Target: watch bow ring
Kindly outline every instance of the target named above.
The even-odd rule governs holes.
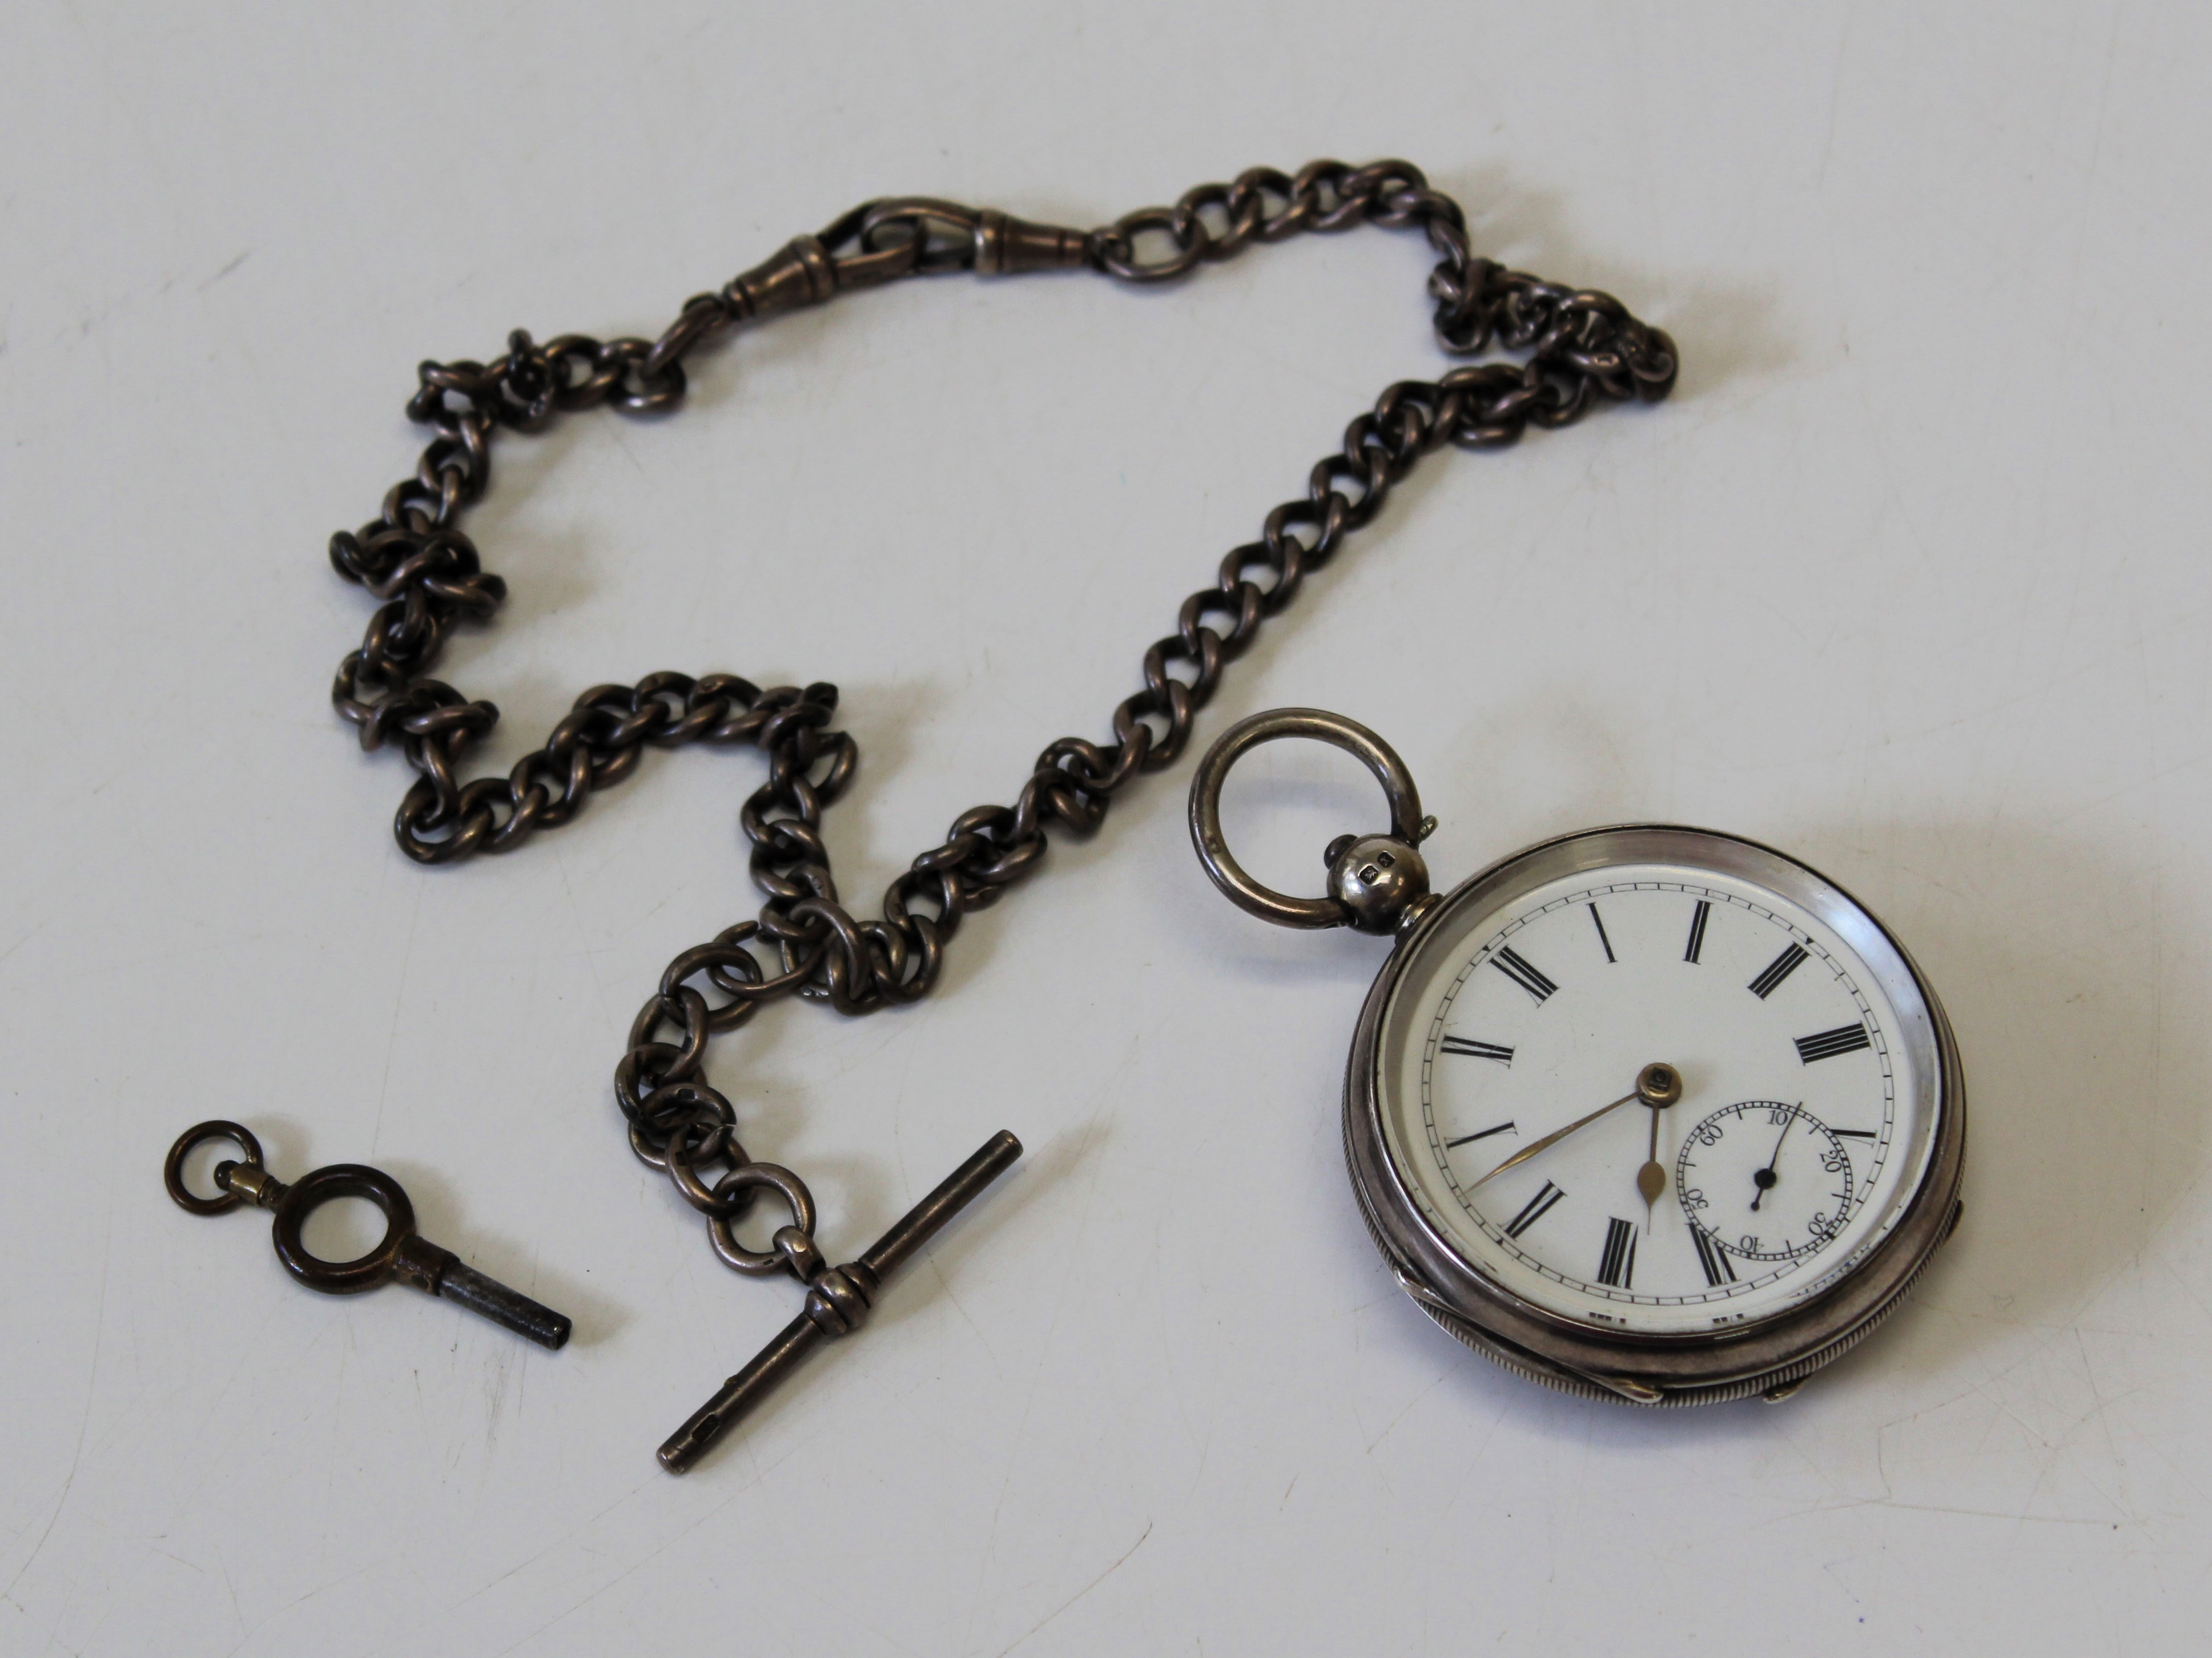
[[[1347,926],[1366,932],[1389,932],[1429,894],[1426,865],[1417,847],[1435,829],[1435,819],[1424,817],[1413,776],[1395,751],[1368,728],[1342,716],[1312,708],[1284,708],[1251,716],[1228,730],[1208,750],[1194,776],[1189,806],[1191,834],[1201,863],[1218,888],[1242,909],[1278,925],[1304,929]],[[1300,899],[1282,895],[1251,878],[1229,850],[1220,821],[1220,794],[1227,774],[1237,761],[1259,744],[1291,737],[1315,740],[1344,750],[1359,758],[1382,786],[1391,811],[1388,835],[1340,837],[1324,855],[1329,872],[1329,895],[1322,899]]]

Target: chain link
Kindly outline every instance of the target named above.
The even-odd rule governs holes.
[[[407,414],[434,433],[412,475],[391,488],[377,519],[331,540],[332,567],[380,601],[359,647],[340,663],[331,697],[368,750],[395,741],[417,774],[394,818],[399,847],[419,863],[442,864],[510,848],[576,816],[592,793],[627,778],[647,747],[751,744],[767,753],[769,774],[740,811],[762,910],[675,957],[635,1020],[613,1085],[634,1151],[704,1216],[720,1258],[748,1274],[817,1266],[811,1196],[790,1171],[747,1158],[729,1101],[701,1078],[708,1037],[742,1024],[762,1003],[794,993],[856,1015],[927,994],[959,924],[1040,864],[1051,826],[1087,835],[1133,777],[1174,763],[1223,671],[1425,454],[1445,443],[1474,449],[1511,444],[1527,427],[1571,424],[1600,402],[1664,398],[1677,373],[1674,343],[1605,294],[1554,285],[1472,254],[1462,210],[1408,163],[1315,161],[1292,175],[1259,167],[1085,233],[918,197],[867,202],[715,291],[694,296],[657,341],[511,334],[499,359],[422,363]],[[736,676],[667,673],[586,690],[544,743],[505,774],[461,780],[464,755],[497,723],[497,709],[428,676],[450,627],[489,620],[507,593],[457,522],[488,487],[494,429],[540,432],[559,414],[608,404],[630,416],[672,410],[685,395],[684,358],[733,326],[892,280],[965,269],[992,274],[1083,267],[1133,284],[1170,281],[1257,244],[1364,224],[1421,230],[1439,260],[1429,277],[1437,339],[1451,355],[1518,353],[1389,386],[1309,474],[1305,493],[1267,513],[1257,539],[1233,549],[1142,659],[1142,686],[1112,711],[1110,742],[1066,736],[1044,749],[1012,805],[972,807],[888,887],[878,920],[859,920],[840,901],[820,831],[821,814],[848,786],[859,756],[851,737],[833,728],[835,686],[762,689]],[[762,1189],[780,1193],[793,1218],[765,1253],[738,1246],[730,1227]]]

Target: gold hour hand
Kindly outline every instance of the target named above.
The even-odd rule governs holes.
[[[1523,1148],[1473,1183],[1470,1191],[1539,1154],[1623,1105],[1639,1100],[1654,1108],[1673,1103],[1680,1097],[1681,1084],[1679,1073],[1669,1065],[1656,1063],[1646,1066],[1638,1075],[1636,1087],[1629,1093]]]
[[[1650,1133],[1647,1160],[1638,1172],[1637,1179],[1638,1188],[1646,1205],[1646,1233],[1650,1232],[1655,1204],[1666,1187],[1666,1169],[1658,1159],[1659,1137],[1659,1109],[1656,1107],[1650,1110]]]

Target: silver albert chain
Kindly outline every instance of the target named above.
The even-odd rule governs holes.
[[[368,750],[395,744],[418,775],[398,809],[394,833],[409,857],[434,865],[510,849],[574,817],[592,793],[629,776],[647,747],[754,745],[768,756],[768,776],[740,811],[762,910],[674,957],[634,1022],[613,1084],[630,1145],[701,1216],[718,1257],[749,1276],[791,1275],[809,1286],[805,1312],[662,1448],[664,1466],[684,1469],[822,1339],[854,1328],[887,1273],[1019,1156],[1011,1133],[994,1138],[859,1261],[830,1269],[814,1240],[814,1202],[798,1175],[748,1156],[731,1102],[703,1078],[708,1041],[746,1022],[763,1003],[794,993],[854,1015],[918,999],[936,982],[944,949],[963,921],[1042,861],[1050,825],[1087,833],[1126,784],[1178,758],[1224,668],[1430,450],[1503,446],[1530,426],[1567,426],[1602,403],[1663,398],[1676,378],[1673,343],[1607,295],[1543,282],[1473,254],[1462,210],[1403,161],[1353,167],[1323,160],[1291,174],[1261,167],[1086,233],[918,197],[866,202],[714,291],[694,296],[657,341],[513,335],[493,361],[422,362],[407,412],[434,434],[413,474],[392,486],[377,519],[330,542],[333,568],[380,601],[362,643],[338,666],[332,701]],[[741,677],[666,673],[586,690],[544,743],[503,774],[463,780],[465,751],[494,727],[497,710],[428,675],[450,628],[489,621],[507,592],[458,525],[489,485],[493,433],[542,430],[559,414],[605,404],[629,415],[660,415],[681,403],[690,353],[739,326],[892,280],[948,272],[1089,271],[1139,284],[1170,281],[1255,245],[1363,224],[1417,231],[1438,258],[1428,278],[1437,341],[1450,355],[1490,359],[1389,386],[1310,473],[1306,491],[1267,515],[1258,539],[1234,549],[1143,659],[1143,687],[1114,710],[1110,742],[1066,737],[1042,750],[1012,805],[971,808],[890,885],[879,919],[859,920],[840,899],[819,829],[822,811],[848,786],[858,756],[852,738],[830,727],[838,693],[829,684],[762,689]],[[742,1247],[731,1227],[766,1192],[789,1212],[767,1251]]]

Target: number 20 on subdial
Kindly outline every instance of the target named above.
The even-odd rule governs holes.
[[[1713,1260],[1715,1250],[1758,1262],[1794,1260],[1818,1251],[1834,1236],[1850,1215],[1854,1190],[1850,1158],[1835,1133],[1794,1103],[1755,1099],[1725,1106],[1701,1121],[1685,1138],[1677,1162],[1676,1191],[1709,1272],[1728,1263]],[[1790,1179],[1781,1174],[1786,1161]]]

